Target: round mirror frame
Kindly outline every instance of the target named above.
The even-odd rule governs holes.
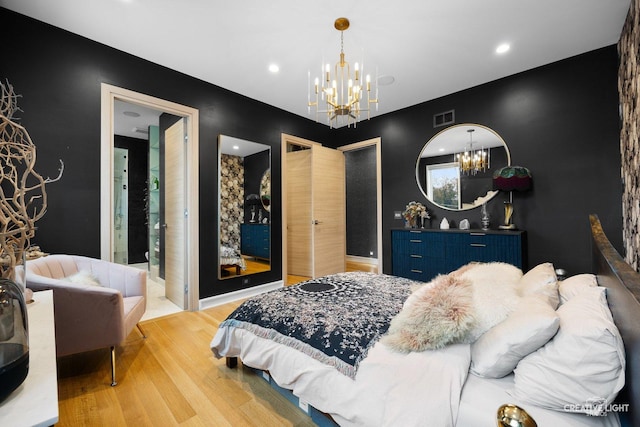
[[[415,172],[415,177],[418,187],[426,199],[438,207],[446,210],[455,211],[467,211],[482,206],[483,202],[487,202],[496,196],[498,192],[489,193],[493,187],[488,189],[485,197],[481,193],[476,200],[482,201],[469,207],[457,208],[453,208],[441,205],[430,199],[421,182],[420,175],[420,165],[423,154],[429,144],[434,144],[448,132],[455,130],[464,128],[469,129],[479,130],[485,133],[488,132],[492,134],[496,137],[496,141],[500,142],[505,151],[506,159],[506,164],[500,164],[495,166],[491,165],[489,169],[490,172],[499,169],[504,166],[510,166],[511,162],[510,153],[507,145],[503,138],[494,130],[486,126],[473,123],[463,123],[450,126],[438,132],[428,140],[422,148],[416,161]],[[456,149],[442,155],[447,155],[451,154],[453,164],[453,156],[455,152],[459,153],[464,151],[464,149],[467,145],[467,141],[462,141],[460,149]],[[490,147],[493,148],[500,147],[500,145]]]

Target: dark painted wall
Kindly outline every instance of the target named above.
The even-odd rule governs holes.
[[[148,149],[149,145],[147,140],[117,135],[114,138],[114,146],[128,149],[128,263],[143,263],[147,262],[145,254],[148,250],[148,232],[147,209],[146,202],[148,194]]]
[[[347,255],[371,258],[378,258],[376,216],[377,209],[376,186],[376,150],[374,146],[345,152],[346,182],[346,222],[347,230],[346,243]]]
[[[64,159],[65,169],[62,180],[47,187],[49,198],[48,213],[37,223],[38,229],[33,244],[39,244],[46,252],[78,254],[100,257],[100,84],[106,83],[199,109],[200,162],[199,166],[200,180],[200,298],[241,289],[240,279],[217,280],[216,264],[218,243],[217,220],[217,136],[223,134],[263,143],[272,146],[272,170],[280,170],[281,133],[304,136],[319,141],[327,140],[331,132],[327,127],[185,75],[1,8],[0,19],[4,33],[14,35],[3,48],[3,59],[0,63],[0,78],[7,79],[22,96],[18,105],[25,111],[19,115],[37,148],[39,173],[53,177],[57,175],[58,159]],[[273,262],[271,271],[250,276],[249,286],[281,279],[281,241],[275,238],[272,243]],[[281,195],[274,191],[272,203],[272,234],[281,235]],[[281,186],[280,174],[272,174],[272,188],[277,189]],[[225,59],[220,57],[221,67]]]
[[[381,136],[382,142],[384,272],[391,272],[390,250],[390,229],[402,226],[402,221],[393,219],[393,211],[401,211],[409,200],[421,200],[435,213],[434,226],[445,216],[457,226],[464,217],[479,224],[480,209],[455,213],[437,208],[426,200],[419,190],[415,180],[415,162],[424,144],[439,130],[432,127],[434,114],[455,109],[456,123],[470,122],[486,125],[502,136],[510,150],[512,163],[526,166],[532,171],[534,182],[532,190],[526,193],[514,193],[514,223],[528,232],[529,267],[548,260],[572,274],[591,271],[588,213],[597,213],[603,222],[603,227],[618,250],[622,251],[622,228],[617,70],[617,51],[614,45],[456,93],[360,123],[356,129],[339,129],[331,143],[337,146]],[[503,202],[509,196],[500,194],[488,204],[494,229],[503,217]],[[379,96],[384,103],[384,92]]]

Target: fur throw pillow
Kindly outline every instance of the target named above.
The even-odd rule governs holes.
[[[451,273],[439,276],[414,291],[405,302],[402,310],[392,320],[387,334],[380,341],[393,350],[401,352],[421,351],[441,348],[449,344],[464,342],[472,343],[484,333],[507,318],[520,300],[517,286],[523,274],[519,268],[506,263],[494,262],[490,263],[470,263]]]
[[[488,263],[472,263],[452,273],[471,282],[473,290],[473,312],[475,319],[475,323],[469,334],[469,342],[473,342],[491,328],[506,319],[516,306],[520,299],[518,291],[518,285],[523,275],[522,270],[508,263],[496,262]]]
[[[381,342],[392,349],[401,352],[421,351],[441,348],[448,344],[464,341],[474,322],[472,305],[473,303],[471,282],[454,275],[442,275],[437,277],[431,282],[421,287],[411,295],[411,303],[406,305],[392,320],[387,334],[381,338]]]

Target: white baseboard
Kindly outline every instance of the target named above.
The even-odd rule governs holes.
[[[284,286],[284,282],[281,280],[279,281],[273,282],[223,294],[210,297],[199,300],[199,310],[213,307],[235,301],[252,297],[268,291],[280,288]]]
[[[373,265],[376,266],[378,265],[378,259],[376,258],[363,257],[359,256],[347,255],[345,260],[358,263]]]

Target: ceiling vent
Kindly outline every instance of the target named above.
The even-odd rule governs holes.
[[[451,110],[436,114],[433,117],[433,127],[440,127],[446,125],[453,124],[455,121],[455,110]]]

